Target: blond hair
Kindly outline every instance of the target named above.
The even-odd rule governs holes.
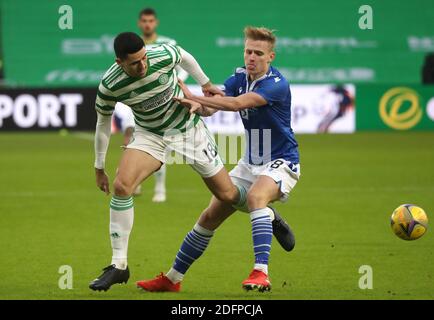
[[[258,27],[248,26],[244,28],[244,31],[245,39],[257,40],[261,41],[265,41],[269,43],[271,47],[271,50],[273,50],[275,45],[276,39],[275,34],[274,36],[274,31],[264,27]]]

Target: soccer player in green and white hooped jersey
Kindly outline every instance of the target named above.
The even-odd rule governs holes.
[[[146,8],[141,11],[139,15],[138,26],[142,33],[142,37],[146,46],[149,46],[163,44],[177,45],[176,40],[168,37],[157,34],[157,30],[159,22],[156,11],[152,8]],[[164,202],[166,199],[166,190],[165,186],[166,176],[166,166],[164,163],[161,168],[154,174],[155,180],[155,187],[153,199],[154,202]],[[188,73],[179,66],[179,65],[175,67],[177,74],[178,79],[185,81],[188,77]]]
[[[93,290],[108,290],[112,284],[127,282],[129,277],[127,258],[128,241],[133,223],[134,210],[132,194],[136,187],[144,180],[156,171],[166,162],[171,150],[175,150],[184,157],[194,170],[200,174],[207,186],[217,199],[238,206],[244,206],[246,190],[233,184],[217,153],[216,143],[198,114],[191,115],[188,110],[173,99],[183,97],[174,68],[179,65],[191,75],[207,95],[222,94],[208,79],[193,56],[181,48],[168,44],[161,45],[146,49],[142,40],[136,33],[126,32],[118,35],[114,41],[114,50],[116,54],[116,62],[108,69],[99,86],[96,100],[97,122],[95,134],[95,163],[96,185],[107,194],[110,194],[109,179],[104,169],[105,159],[111,132],[111,117],[116,103],[121,102],[129,106],[133,110],[136,126],[133,139],[127,146],[121,158],[113,185],[114,191],[110,204],[110,236],[113,253],[111,263],[98,278],[91,282],[89,287]],[[213,233],[212,228],[205,223],[195,224],[194,231],[206,237]]]
[[[177,43],[174,39],[157,34],[157,28],[159,24],[156,11],[151,8],[145,8],[139,13],[137,25],[141,31],[144,42],[147,47],[164,44],[176,45]],[[120,125],[120,129],[124,134],[124,139],[127,143],[131,139],[134,129],[133,115],[130,108],[118,103],[115,109],[115,118],[119,120]],[[166,166],[164,163],[159,170],[154,174],[155,180],[154,194],[152,200],[154,202],[166,202]],[[185,81],[188,77],[188,73],[178,65],[175,68],[178,79]],[[137,195],[141,193],[141,185],[138,186],[133,194]]]

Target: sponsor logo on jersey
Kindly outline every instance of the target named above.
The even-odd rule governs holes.
[[[134,110],[139,111],[150,110],[165,104],[170,101],[172,97],[174,92],[174,88],[170,87],[165,90],[159,94],[151,98],[144,101],[138,105],[133,108]]]

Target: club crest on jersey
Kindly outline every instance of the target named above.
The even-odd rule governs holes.
[[[161,74],[158,79],[159,83],[163,85],[167,83],[169,79],[168,75],[166,74]]]

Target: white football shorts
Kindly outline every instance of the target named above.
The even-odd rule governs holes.
[[[282,196],[278,201],[286,202],[288,198],[290,191],[294,188],[300,177],[300,164],[294,164],[287,160],[283,159],[276,159],[263,165],[254,165],[247,163],[244,159],[240,159],[238,163],[229,173],[234,184],[244,186],[248,190],[260,175],[268,176],[274,180],[279,185]]]
[[[161,136],[148,131],[136,125],[133,137],[126,148],[144,151],[163,163],[172,164],[189,164],[201,177],[205,178],[213,176],[219,172],[224,167],[221,159],[218,153],[216,144],[213,136],[208,130],[204,123],[201,119],[195,127],[190,128],[186,132],[182,133]]]

